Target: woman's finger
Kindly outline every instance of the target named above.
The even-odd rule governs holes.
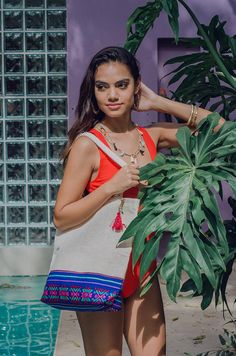
[[[140,181],[140,179],[139,175],[135,174],[132,174],[131,178],[132,176],[132,180],[134,180],[138,182]]]

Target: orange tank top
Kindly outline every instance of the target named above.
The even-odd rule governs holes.
[[[86,189],[89,193],[93,191],[113,177],[121,167],[116,163],[99,148],[98,147],[100,156],[100,163],[98,173],[95,179],[89,182]],[[144,141],[148,149],[151,159],[154,160],[156,153],[156,148],[155,144],[150,135],[146,129],[142,127],[137,128],[142,132]],[[93,128],[89,131],[93,134],[103,142],[106,146],[110,148],[102,133],[97,130]],[[135,187],[130,189],[123,193],[123,196],[126,197],[135,198],[138,192],[138,188]]]

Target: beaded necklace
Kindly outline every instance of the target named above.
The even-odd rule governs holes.
[[[138,163],[137,162],[137,158],[139,154],[144,155],[145,149],[145,143],[143,137],[143,133],[135,126],[136,131],[137,129],[138,135],[138,146],[137,150],[133,153],[130,154],[119,148],[116,143],[112,140],[110,133],[104,125],[100,123],[98,128],[99,130],[104,136],[113,148],[116,153],[120,156],[122,157],[126,156],[130,158],[130,162],[134,164]]]

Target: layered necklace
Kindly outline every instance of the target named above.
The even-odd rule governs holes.
[[[127,153],[123,150],[119,148],[115,142],[113,141],[109,131],[107,131],[107,129],[103,124],[99,123],[99,128],[98,126],[99,131],[103,134],[105,138],[113,148],[116,153],[121,157],[123,157],[125,156],[130,158],[130,162],[136,164],[137,162],[137,158],[139,154],[144,155],[145,149],[145,143],[143,137],[143,133],[135,126],[136,131],[137,129],[138,137],[138,145],[137,150],[133,153]]]

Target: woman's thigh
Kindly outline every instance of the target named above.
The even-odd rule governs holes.
[[[147,293],[141,298],[139,296],[140,291],[135,292],[135,294],[124,300],[124,334],[128,344],[132,356],[164,356],[166,353],[166,339],[165,320],[161,293],[159,283],[157,278]]]
[[[84,345],[86,356],[118,356],[122,355],[122,347],[123,325],[123,318],[124,314],[123,310],[119,312],[76,312],[77,316],[81,329]]]

